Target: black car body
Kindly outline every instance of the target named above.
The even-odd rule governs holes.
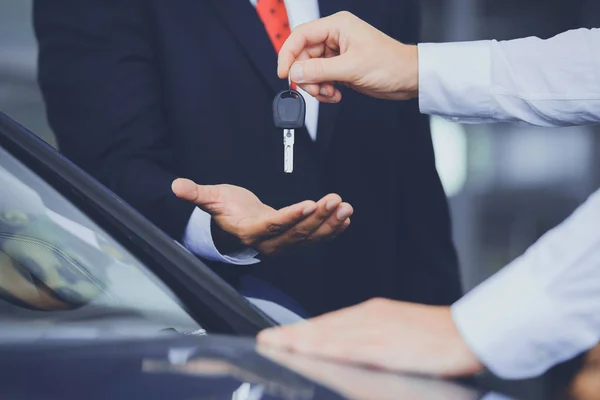
[[[449,398],[461,400],[482,398],[484,391],[473,388],[476,381],[469,381],[469,387],[455,383],[403,376],[338,365],[255,347],[253,336],[263,329],[274,325],[276,317],[267,315],[239,294],[190,253],[150,223],[116,196],[32,134],[4,115],[0,113],[0,395],[4,398],[27,399],[297,399],[426,399]]]

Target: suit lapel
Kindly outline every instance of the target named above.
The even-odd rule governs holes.
[[[219,17],[232,33],[265,82],[275,92],[286,89],[287,83],[280,79],[276,76],[277,56],[262,22],[249,0],[210,0]],[[319,115],[317,145],[321,156],[325,156],[331,142],[335,128],[335,123],[341,109],[341,104],[320,104]],[[320,16],[324,17],[349,8],[351,0],[319,0]]]
[[[330,146],[334,134],[336,121],[342,106],[341,104],[329,104],[321,103],[319,110],[319,116],[317,142],[317,146],[321,157],[325,156]],[[320,0],[319,3],[321,17],[325,17],[344,10],[348,10],[350,6],[350,0]],[[341,88],[343,94],[345,88]]]
[[[210,0],[216,10],[218,15],[232,32],[237,40],[243,48],[245,52],[267,84],[275,91],[284,90],[287,85],[285,81],[278,78],[276,73],[277,65],[277,55],[259,16],[249,0]]]

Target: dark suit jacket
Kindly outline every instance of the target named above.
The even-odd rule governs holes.
[[[312,142],[304,129],[296,133],[294,174],[283,174],[282,132],[273,127],[271,105],[275,93],[288,85],[276,77],[277,57],[263,26],[249,0],[36,0],[33,19],[40,46],[39,78],[47,105],[48,116],[62,152],[101,181],[173,237],[180,240],[194,206],[176,199],[169,188],[174,177],[188,177],[202,184],[230,183],[250,189],[265,203],[277,208],[336,191],[356,208],[350,229],[332,243],[299,249],[249,267],[214,265],[214,269],[246,294],[257,289],[251,280],[269,283],[300,303],[311,315],[358,303],[375,296],[445,305],[460,297],[457,261],[452,241],[447,203],[435,167],[427,117],[418,114],[418,103],[375,100],[345,89],[341,105],[321,105],[317,142]],[[322,17],[346,9],[403,42],[417,42],[419,14],[416,0],[320,0]]]

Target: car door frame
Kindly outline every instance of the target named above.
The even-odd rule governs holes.
[[[0,111],[0,146],[50,185],[71,202],[135,256],[177,296],[188,313],[209,333],[244,335],[255,335],[261,330],[275,325],[274,321],[254,306],[201,261],[108,189],[45,142]]]

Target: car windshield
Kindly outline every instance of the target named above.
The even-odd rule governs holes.
[[[172,292],[130,253],[51,186],[0,147],[0,325],[0,341],[14,338],[14,329],[40,333],[47,336],[49,332],[56,332],[56,327],[92,331],[99,335],[127,335],[132,333],[155,332],[171,328],[177,331],[196,332],[201,328],[186,312]]]

